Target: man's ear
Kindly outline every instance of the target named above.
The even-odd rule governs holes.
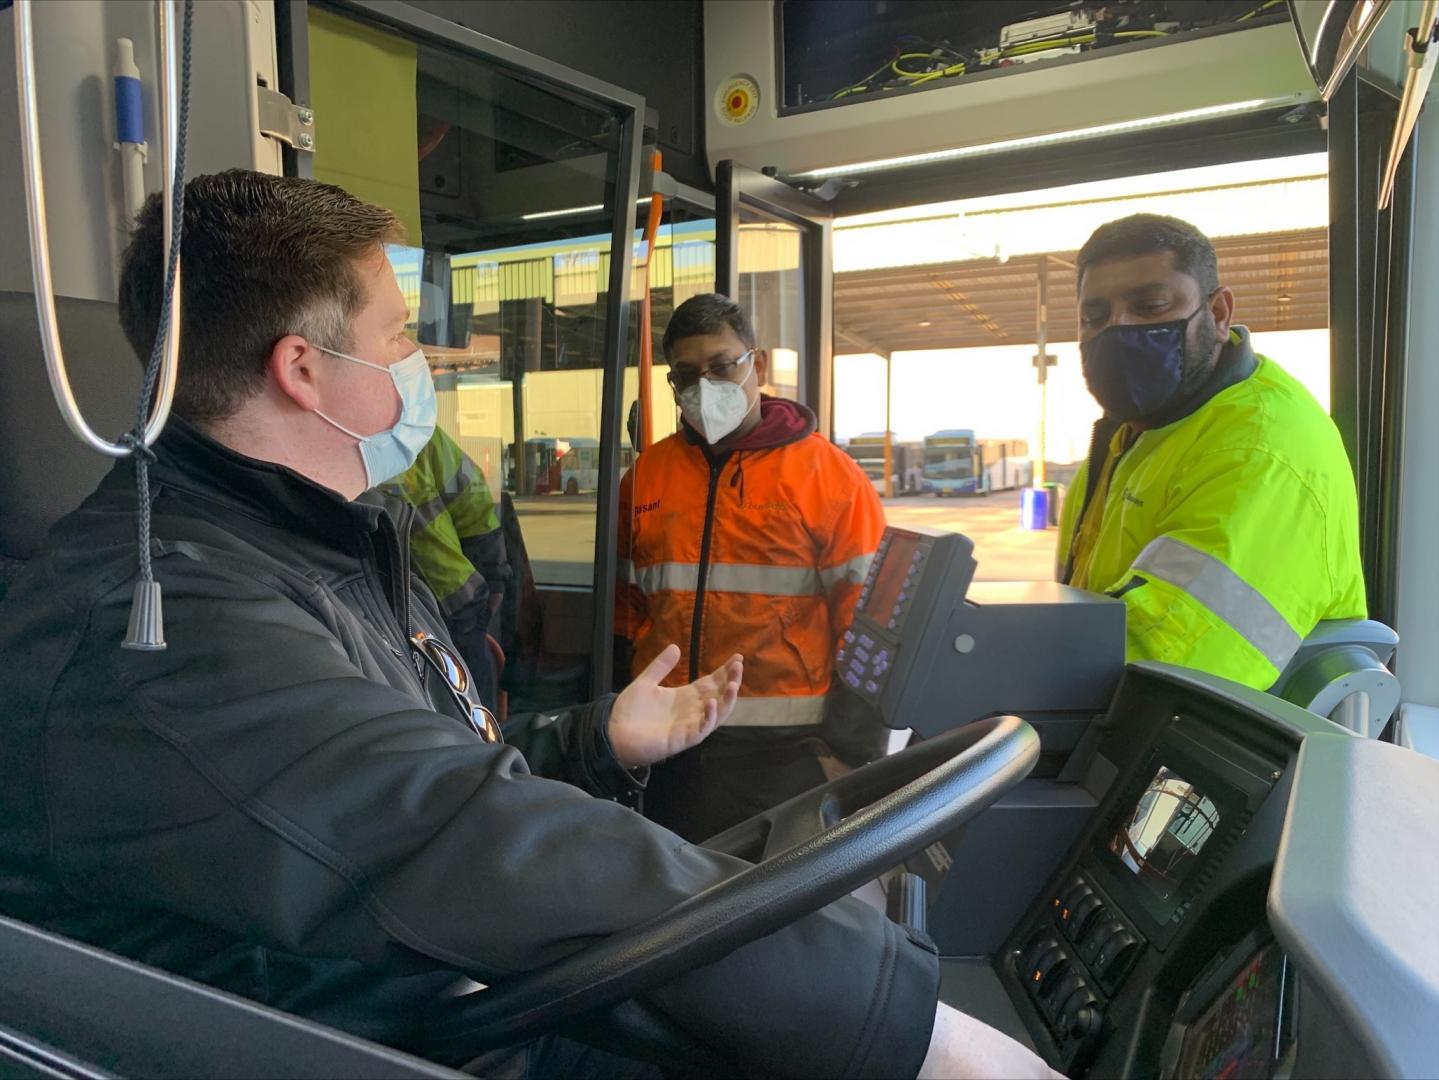
[[[1210,299],[1208,304],[1222,343],[1227,340],[1234,312],[1234,295],[1228,287],[1220,286]]]
[[[266,368],[281,392],[303,411],[312,411],[319,405],[318,378],[318,365],[321,353],[303,338],[296,335],[288,335],[276,341],[266,361]]]
[[[769,355],[766,349],[756,349],[754,353],[753,362],[758,385],[763,386],[768,384],[769,370]]]

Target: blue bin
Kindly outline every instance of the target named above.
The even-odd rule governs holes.
[[[1049,515],[1048,510],[1050,494],[1045,488],[1022,488],[1021,495],[1021,528],[1028,530],[1045,530],[1049,525]]]

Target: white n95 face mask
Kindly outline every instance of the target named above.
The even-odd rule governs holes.
[[[422,350],[417,349],[402,360],[387,367],[316,345],[321,352],[389,373],[401,402],[401,415],[393,427],[365,437],[338,423],[316,408],[316,414],[342,432],[357,440],[366,474],[367,487],[373,487],[407,471],[433,436],[437,415],[436,394],[429,366]]]
[[[697,383],[679,392],[678,399],[684,419],[712,445],[718,443],[737,429],[754,406],[748,399],[744,388],[748,381],[748,375],[743,383],[721,382],[717,383],[702,377]]]

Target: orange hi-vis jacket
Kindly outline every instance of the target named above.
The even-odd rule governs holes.
[[[838,638],[847,628],[884,528],[883,510],[872,484],[853,460],[816,432],[812,413],[786,400],[762,398],[762,423],[728,454],[713,457],[686,428],[641,453],[622,481],[616,631],[633,645],[632,674],[637,674],[672,642],[684,655],[667,683],[678,686],[714,669],[735,652],[745,657],[745,674],[740,699],[728,725],[782,727],[820,723]]]

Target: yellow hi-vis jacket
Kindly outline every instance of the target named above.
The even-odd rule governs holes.
[[[412,467],[388,486],[416,508],[416,518],[412,527],[412,555],[416,568],[435,594],[454,633],[475,626],[484,627],[489,623],[488,598],[492,591],[502,591],[509,573],[495,502],[479,468],[443,429],[439,427]]]
[[[1272,361],[1260,356],[1251,376],[1223,390],[1187,416],[1162,428],[1135,433],[1125,424],[1115,434],[1100,483],[1081,522],[1089,465],[1076,475],[1061,517],[1058,562],[1062,574],[1074,551],[1072,586],[1119,595],[1127,606],[1127,658],[1169,661],[1267,690],[1320,620],[1367,617],[1354,476],[1336,427],[1307,390]],[[1235,327],[1228,347],[1250,350],[1247,329]]]

